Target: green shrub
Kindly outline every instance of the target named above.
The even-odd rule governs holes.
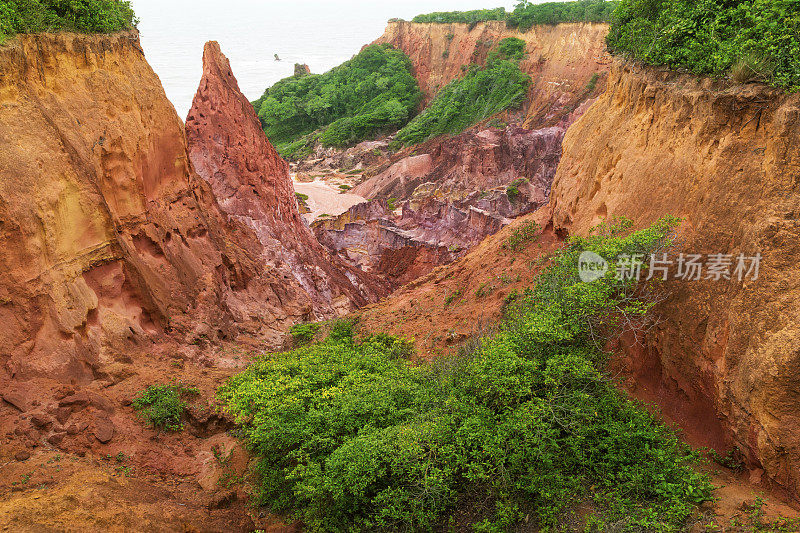
[[[603,373],[603,347],[623,319],[636,320],[651,308],[646,292],[632,280],[617,280],[613,273],[590,284],[578,279],[578,255],[587,249],[611,259],[620,253],[653,253],[669,243],[675,220],[667,219],[642,232],[624,234],[618,226],[584,239],[572,238],[531,290],[517,296],[500,331],[474,344],[457,359],[442,359],[433,364],[415,366],[406,361],[411,349],[405,340],[381,334],[358,341],[343,329],[322,342],[258,361],[222,386],[218,395],[238,421],[259,464],[261,502],[300,518],[311,531],[420,531],[448,529],[448,517],[467,507],[477,531],[508,531],[528,516],[539,530],[549,530],[570,519],[569,514],[588,500],[596,512],[590,523],[614,522],[626,531],[679,531],[700,502],[710,499],[709,480],[692,469],[699,458],[643,408],[622,396]]]
[[[416,117],[397,133],[395,140],[406,145],[416,144],[441,134],[456,134],[477,123],[503,110],[520,106],[524,100],[531,77],[521,71],[516,61],[504,59],[495,56],[490,58],[484,68],[473,65],[462,78],[454,80],[442,89],[427,109]]]
[[[163,385],[151,385],[139,393],[132,403],[132,407],[139,412],[139,416],[146,420],[154,428],[172,431],[179,431],[184,428],[181,419],[187,404],[182,399],[188,395],[200,394],[195,387],[187,387],[180,383],[171,383]]]
[[[296,324],[290,328],[289,332],[293,339],[293,343],[295,347],[300,347],[313,341],[315,336],[321,327],[321,323],[306,323],[302,324]]]
[[[537,240],[540,227],[535,221],[528,220],[512,230],[512,234],[503,242],[502,247],[505,250],[516,252],[522,250],[529,244]]]
[[[517,4],[513,12],[509,13],[503,8],[470,11],[438,12],[417,16],[411,21],[422,23],[468,23],[471,31],[478,22],[493,21],[506,21],[507,26],[525,32],[535,25],[550,25],[569,22],[609,22],[613,11],[619,2],[615,1],[593,0],[577,0],[579,1],[536,3],[524,1]]]
[[[591,78],[586,87],[586,93],[590,93],[594,91],[596,87],[600,77],[598,73],[594,73]]]
[[[0,5],[0,41],[3,37],[21,33],[68,31],[83,33],[108,33],[134,27],[138,22],[129,2],[120,0],[4,0]]]
[[[284,157],[295,158],[307,155],[317,138],[324,146],[343,146],[396,130],[406,124],[415,112],[423,96],[411,71],[411,62],[403,52],[386,45],[370,45],[350,60],[324,74],[287,78],[275,84],[253,103],[267,135]]]
[[[800,89],[800,15],[800,3],[792,0],[743,0],[739,1],[719,0],[622,0],[613,17],[611,30],[607,38],[609,49],[618,54],[624,54],[649,64],[686,69],[696,74],[720,77],[731,74],[739,81],[762,80],[792,91]]]
[[[411,22],[418,23],[462,23],[473,24],[473,28],[478,22],[493,21],[497,20],[501,21],[506,19],[508,15],[504,8],[497,8],[495,9],[474,10],[470,11],[436,12],[428,14],[419,15],[413,18]]]
[[[519,196],[520,192],[517,186],[513,185],[509,185],[506,189],[506,195],[509,201],[513,203],[517,198]]]
[[[578,0],[580,1],[562,2],[532,3],[528,1],[523,1],[516,5],[514,10],[507,19],[507,25],[525,32],[535,25],[550,25],[571,22],[610,22],[612,14],[619,2],[615,1],[593,0]]]
[[[524,57],[526,44],[524,40],[514,37],[510,37],[501,40],[498,46],[498,50],[504,58],[514,60],[520,60]]]

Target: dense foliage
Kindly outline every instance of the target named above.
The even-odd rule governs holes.
[[[622,0],[613,18],[611,31],[607,39],[610,48],[617,53],[623,53],[647,63],[687,69],[694,73],[721,76],[732,72],[738,80],[759,79],[790,90],[800,90],[800,3],[795,0]]]
[[[133,27],[138,23],[129,1],[117,0],[3,0],[0,4],[0,38],[20,33],[31,33],[49,31],[70,31],[86,33],[103,33],[116,31]]]
[[[581,283],[576,275],[579,252],[589,249],[611,260],[620,253],[651,253],[668,243],[674,221],[665,219],[646,231],[623,235],[619,227],[587,239],[574,238],[554,258],[534,289],[518,299],[499,333],[480,342],[475,352],[417,367],[407,361],[410,347],[404,340],[380,334],[356,340],[350,323],[336,325],[326,341],[260,360],[222,386],[218,395],[241,425],[253,452],[259,457],[262,502],[296,515],[313,531],[423,531],[455,527],[448,517],[460,516],[480,531],[508,531],[527,516],[544,528],[582,519],[571,513],[589,503],[595,515],[588,520],[596,530],[633,531],[677,531],[699,503],[709,498],[710,484],[692,469],[697,457],[641,407],[620,395],[601,371],[603,336],[625,319],[640,317],[651,307],[633,281],[616,280],[613,272],[592,283]]]
[[[417,16],[411,21],[423,23],[468,23],[473,25],[485,21],[506,21],[508,27],[517,28],[525,32],[535,25],[549,25],[570,22],[609,22],[618,1],[592,0],[583,0],[563,2],[532,3],[526,0],[519,3],[511,13],[506,12],[504,8],[470,11],[438,12]]]
[[[420,23],[464,23],[473,24],[478,22],[502,20],[506,20],[508,13],[502,8],[467,11],[437,12],[427,14],[419,15],[413,18],[411,22]]]
[[[618,4],[618,1],[590,0],[580,0],[571,2],[551,2],[536,4],[525,1],[519,3],[508,18],[507,23],[509,27],[517,28],[521,31],[527,31],[535,25],[549,25],[570,22],[610,22],[612,13]]]
[[[411,62],[404,53],[387,45],[373,45],[367,47],[352,59],[324,74],[295,76],[283,80],[266,90],[262,97],[253,103],[267,135],[285,157],[297,156],[317,138],[324,146],[343,146],[386,132],[395,131],[407,123],[416,111],[423,96],[411,71]],[[311,137],[306,136],[320,129],[322,131]]]
[[[396,142],[408,145],[420,143],[430,138],[443,134],[455,134],[501,111],[519,106],[523,103],[530,79],[528,75],[521,71],[516,61],[522,57],[525,43],[519,39],[509,38],[500,42],[497,50],[491,54],[484,68],[473,64],[464,76],[451,82],[440,91],[428,107],[396,134]]]

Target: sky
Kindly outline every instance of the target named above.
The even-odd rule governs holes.
[[[140,21],[139,28],[146,57],[160,78],[168,96],[182,118],[186,117],[202,73],[202,52],[204,43],[209,40],[217,40],[230,61],[243,93],[253,101],[267,88],[282,78],[292,75],[294,63],[307,63],[314,73],[321,73],[351,58],[364,46],[382,35],[388,19],[396,17],[409,20],[419,13],[504,7],[510,11],[517,1],[467,0],[416,0],[372,1],[338,0],[331,1],[303,0],[275,1],[236,0],[131,0]],[[278,54],[282,61],[274,61],[274,54]]]

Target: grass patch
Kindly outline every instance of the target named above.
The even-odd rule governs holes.
[[[531,77],[521,71],[516,59],[507,59],[496,51],[483,68],[472,65],[463,77],[452,81],[439,92],[428,108],[416,117],[397,133],[395,143],[407,145],[417,144],[436,136],[444,134],[457,134],[491,116],[504,110],[520,106],[524,100]],[[512,53],[517,53],[518,48],[513,45],[507,48]]]
[[[187,405],[183,399],[188,396],[200,394],[196,387],[187,387],[180,383],[171,383],[162,385],[151,385],[144,390],[133,400],[132,405],[139,415],[153,427],[160,430],[179,431],[183,429],[182,416]]]
[[[540,226],[536,222],[528,220],[512,230],[512,234],[505,240],[501,246],[503,250],[514,252],[518,252],[525,248],[530,244],[538,239],[538,235],[540,230]]]
[[[321,327],[321,323],[306,323],[302,324],[296,324],[290,328],[289,332],[293,339],[294,346],[299,347],[308,344],[313,341],[314,338]]]

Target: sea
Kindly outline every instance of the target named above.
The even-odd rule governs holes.
[[[429,0],[361,1],[349,0],[327,1],[295,0],[279,1],[237,0],[131,0],[132,5],[140,20],[139,27],[142,45],[148,60],[161,80],[167,95],[183,119],[187,115],[202,74],[202,52],[205,41],[216,40],[230,61],[242,92],[251,100],[256,100],[270,85],[294,73],[294,63],[308,64],[313,73],[322,73],[351,58],[364,46],[381,36],[390,17],[409,20],[419,13],[504,7],[511,10],[515,2],[494,2],[483,0]]]

